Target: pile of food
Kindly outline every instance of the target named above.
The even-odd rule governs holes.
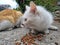
[[[43,37],[45,36],[43,34],[33,35],[32,34],[26,34],[25,36],[22,37],[21,42],[16,42],[16,45],[32,45],[33,44],[33,45],[40,45],[34,42],[36,41],[36,39],[39,40],[39,41],[42,40]],[[21,43],[22,42],[22,43]]]

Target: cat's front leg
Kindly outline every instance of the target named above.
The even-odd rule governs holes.
[[[34,29],[30,29],[29,27],[29,34],[35,34],[35,30]]]
[[[45,32],[45,34],[49,34],[49,30],[47,29],[43,32]]]

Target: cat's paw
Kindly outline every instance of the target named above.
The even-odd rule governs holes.
[[[36,34],[36,33],[34,29],[29,29],[29,34]]]
[[[49,30],[45,30],[45,34],[49,34]]]

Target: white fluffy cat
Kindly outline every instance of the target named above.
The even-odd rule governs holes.
[[[40,6],[38,6],[35,4],[33,4],[35,3],[31,1],[30,4],[30,6],[26,6],[26,10],[23,16],[22,17],[22,25],[23,25],[27,28],[36,29],[38,31],[44,31],[45,33],[49,33],[48,27],[49,29],[50,27],[53,28],[58,29],[55,27],[50,25],[53,23],[53,17],[51,13],[47,11],[44,7]]]

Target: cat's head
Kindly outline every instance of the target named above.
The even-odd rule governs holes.
[[[37,7],[35,3],[31,1],[30,4],[30,6],[26,6],[26,10],[23,16],[21,17],[23,17],[22,20],[22,24],[27,26],[30,27],[28,26],[33,26],[33,23],[36,23],[38,18],[39,18],[39,12],[37,11]]]

